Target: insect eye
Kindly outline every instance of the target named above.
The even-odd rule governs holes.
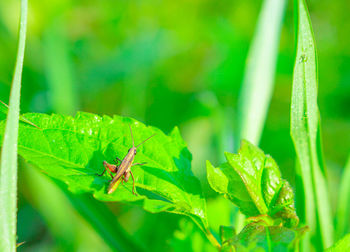
[[[136,156],[137,151],[135,149],[134,153]]]

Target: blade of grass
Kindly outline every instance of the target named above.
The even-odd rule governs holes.
[[[259,144],[268,109],[271,99],[274,83],[275,70],[276,66],[279,45],[280,35],[286,3],[286,0],[265,0],[262,7],[253,41],[248,55],[243,84],[239,99],[238,114],[238,133],[236,139],[236,149],[239,148],[240,139],[246,139],[255,145]]]
[[[235,145],[234,149],[238,150],[241,139],[246,139],[255,145],[259,145],[260,140],[268,109],[271,99],[273,89],[275,72],[278,52],[280,35],[286,3],[286,0],[265,0],[262,7],[258,21],[256,30],[248,55],[243,84],[239,99],[237,131]],[[245,218],[243,214],[238,213],[234,222],[236,230],[239,231],[243,228]]]
[[[21,7],[19,37],[17,55],[10,97],[10,104],[7,118],[4,138],[3,142],[1,155],[0,196],[0,251],[16,251],[16,226],[17,204],[17,145],[19,122],[20,96],[22,72],[25,46],[27,19],[27,0],[21,0]]]
[[[71,59],[70,58],[68,47],[68,42],[62,29],[63,25],[61,14],[59,16],[53,19],[53,24],[49,26],[49,27],[44,34],[43,46],[45,59],[45,70],[49,88],[50,99],[52,103],[51,105],[54,110],[59,113],[68,114],[72,115],[76,111],[77,105],[77,96],[74,83],[74,73]]]
[[[321,149],[319,113],[317,102],[317,71],[316,52],[314,38],[311,23],[306,4],[304,0],[296,0],[297,20],[297,46],[296,59],[294,69],[291,108],[291,134],[295,147],[300,169],[296,172],[302,181],[302,188],[297,188],[297,193],[304,193],[305,223],[310,226],[311,232],[315,232],[318,226],[320,229],[321,236],[315,239],[322,242],[321,247],[326,248],[330,246],[333,242],[333,228],[329,201],[327,187],[325,177],[325,170],[323,166]],[[305,244],[304,242],[304,250],[310,251],[310,233]]]
[[[113,250],[120,251],[146,251],[147,249],[140,247],[133,239],[124,229],[119,223],[115,217],[112,211],[110,211],[106,205],[91,198],[91,196],[83,195],[73,195],[65,189],[65,194],[79,214],[85,218],[88,222],[95,230]]]
[[[342,237],[349,231],[350,225],[350,217],[349,212],[350,214],[350,154],[349,156],[346,165],[344,169],[340,186],[338,201],[337,212],[336,216],[337,226],[336,228],[337,238],[338,239]]]
[[[81,219],[77,215],[62,191],[46,176],[30,165],[20,161],[19,171],[20,179],[22,182],[19,188],[22,194],[33,207],[38,211],[45,222],[51,235],[54,240],[55,246],[59,247],[61,251],[76,251],[82,243],[89,245],[91,238],[87,233],[87,228],[81,224]],[[78,239],[82,232],[85,238],[89,236],[90,240],[86,241],[86,239]]]

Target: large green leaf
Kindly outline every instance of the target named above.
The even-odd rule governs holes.
[[[225,195],[229,199],[239,207],[241,212],[251,217],[261,215],[267,215],[273,219],[282,221],[285,226],[292,227],[298,225],[298,218],[295,212],[294,203],[294,194],[288,182],[282,179],[278,167],[273,158],[265,154],[257,147],[247,141],[243,140],[238,154],[225,153],[227,162],[216,168],[207,160],[207,175],[209,183],[214,190]]]
[[[19,153],[24,159],[38,167],[50,176],[67,184],[71,192],[78,193],[91,193],[97,199],[104,201],[117,201],[130,202],[143,206],[145,210],[155,213],[165,211],[191,216],[203,229],[207,227],[205,201],[203,197],[199,181],[193,174],[191,170],[191,156],[176,127],[168,136],[156,128],[147,126],[133,119],[116,116],[112,118],[107,116],[100,117],[96,115],[80,112],[73,118],[68,116],[39,114],[26,114],[25,118],[39,127],[39,129],[28,124],[21,124],[18,143]],[[132,168],[135,177],[138,196],[132,195],[132,180],[119,186],[113,194],[107,194],[106,190],[110,180],[108,173],[101,177],[95,175],[105,170],[102,164],[104,160],[111,162],[117,157],[123,158],[132,144],[129,127],[132,126],[135,144],[139,143],[156,132],[156,136],[138,148],[138,152],[135,158],[135,163],[142,162],[148,162],[143,166],[136,166]],[[2,138],[4,121],[0,125]]]

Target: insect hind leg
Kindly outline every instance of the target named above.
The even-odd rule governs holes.
[[[118,170],[119,166],[110,164],[105,161],[104,160],[103,165],[105,168],[105,170],[101,173],[103,174],[98,174],[96,175],[100,176],[104,175],[105,172],[107,171],[113,180],[113,178],[114,178],[112,174],[112,173],[116,173]]]
[[[103,176],[106,171],[109,173],[113,180],[113,176],[110,171],[106,166],[104,170],[101,174],[96,173],[98,174],[95,175],[99,176]]]

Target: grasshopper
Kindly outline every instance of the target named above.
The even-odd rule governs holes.
[[[138,195],[135,192],[135,180],[133,174],[131,170],[131,167],[137,165],[144,165],[147,163],[133,163],[135,156],[137,152],[137,148],[155,135],[156,134],[152,135],[146,139],[136,146],[134,144],[134,140],[131,127],[129,124],[133,147],[128,150],[128,152],[125,157],[121,161],[117,156],[116,159],[116,165],[112,164],[107,163],[109,162],[104,161],[103,164],[105,168],[105,170],[101,173],[103,174],[97,174],[98,176],[102,176],[105,172],[106,171],[109,173],[112,178],[112,180],[109,185],[107,192],[109,194],[113,193],[116,189],[118,187],[119,183],[125,181],[126,183],[129,179],[130,175],[130,173],[133,180],[133,187],[132,192],[134,195]],[[116,173],[117,174],[113,177],[112,173]],[[118,165],[118,161],[120,162]]]

